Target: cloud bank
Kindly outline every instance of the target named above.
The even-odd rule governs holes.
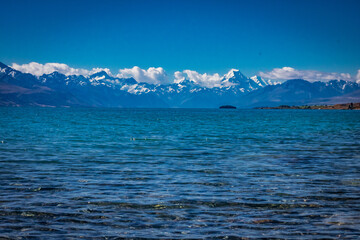
[[[289,67],[285,67],[281,68],[275,68],[271,71],[267,72],[260,72],[259,75],[263,78],[274,80],[281,80],[298,79],[302,79],[307,80],[312,82],[317,81],[340,80],[345,80],[349,81],[353,80],[352,76],[348,73],[329,73],[312,70],[299,70]]]
[[[30,73],[36,76],[40,76],[44,74],[49,74],[56,71],[65,75],[82,75],[87,76],[104,70],[109,76],[113,76],[121,78],[133,78],[138,82],[143,82],[151,84],[159,84],[180,83],[186,80],[188,80],[199,86],[210,88],[217,87],[225,87],[228,82],[223,80],[230,76],[234,69],[230,70],[227,74],[221,75],[218,73],[213,74],[201,73],[191,70],[176,71],[171,78],[162,67],[151,67],[147,69],[142,69],[138,67],[119,69],[117,75],[113,75],[108,68],[94,68],[90,70],[79,68],[74,68],[62,63],[48,63],[42,64],[35,62],[20,65],[15,63],[12,64],[12,68],[25,73]],[[291,79],[304,79],[312,82],[317,81],[325,81],[337,79],[360,82],[360,68],[358,71],[356,76],[352,76],[348,73],[330,73],[313,70],[300,70],[290,67],[284,67],[280,68],[274,68],[273,70],[266,72],[259,72],[259,76],[265,79],[271,80],[272,83],[280,82]]]
[[[167,75],[164,69],[160,67],[157,68],[151,67],[146,70],[140,68],[136,66],[132,68],[119,69],[119,74],[115,75],[120,78],[128,78],[133,77],[136,81],[141,82],[145,82],[151,84],[165,84],[170,83]]]
[[[61,63],[50,63],[42,64],[34,62],[31,62],[31,63],[19,65],[20,64],[13,63],[11,67],[16,70],[26,73],[28,73],[32,74],[36,76],[40,76],[44,74],[48,74],[52,73],[56,71],[62,74],[67,75],[81,75],[88,76],[97,72],[104,71],[108,73],[108,74],[112,74],[108,68],[93,68],[92,70],[88,70],[79,68],[78,69],[69,67],[68,65]]]
[[[219,87],[221,86],[221,80],[224,78],[217,73],[216,73],[212,75],[207,73],[201,74],[195,71],[189,70],[185,70],[181,72],[177,70],[174,74],[174,82],[176,83],[180,83],[185,80],[189,80],[195,84],[208,88]]]

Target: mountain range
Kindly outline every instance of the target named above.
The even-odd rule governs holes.
[[[240,71],[233,69],[223,76],[219,85],[211,88],[202,86],[191,80],[186,78],[170,84],[161,85],[138,82],[133,78],[120,78],[111,76],[104,71],[98,72],[89,76],[75,75],[67,76],[58,72],[36,76],[18,71],[0,62],[0,106],[36,106],[69,107],[113,107],[164,108],[168,107],[177,108],[214,108],[228,104],[244,108],[265,106],[319,104],[328,104],[360,101],[360,84],[352,81],[336,80],[325,82],[311,82],[300,79],[292,79],[280,84],[274,84],[270,81],[265,80],[258,76],[246,77]]]

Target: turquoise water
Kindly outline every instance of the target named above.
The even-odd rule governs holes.
[[[100,238],[104,237],[183,239],[248,237],[253,238],[319,239],[324,238],[360,238],[360,111],[290,110],[123,109],[0,108],[0,237],[48,238]]]

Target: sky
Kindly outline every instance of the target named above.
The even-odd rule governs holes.
[[[183,71],[194,71],[203,77],[222,75],[234,68],[249,76],[256,74],[269,78],[276,79],[306,76],[310,80],[334,78],[356,79],[360,79],[360,1],[321,1],[317,0],[287,1],[266,0],[240,1],[221,0],[223,1],[178,1],[174,0],[162,1],[120,1],[103,0],[99,1],[62,0],[42,1],[38,0],[24,1],[14,0],[10,1],[0,0],[1,9],[0,20],[0,62],[28,71],[43,71],[47,63],[62,63],[75,72],[85,69],[106,68],[116,75],[137,75],[150,82],[162,81],[164,73],[171,79],[175,72],[187,74]]]

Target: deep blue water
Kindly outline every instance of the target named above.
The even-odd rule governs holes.
[[[32,237],[46,239],[118,237],[131,238],[217,238],[235,237],[300,239],[341,238],[360,238],[360,111],[297,110],[128,109],[0,108],[0,237]]]

